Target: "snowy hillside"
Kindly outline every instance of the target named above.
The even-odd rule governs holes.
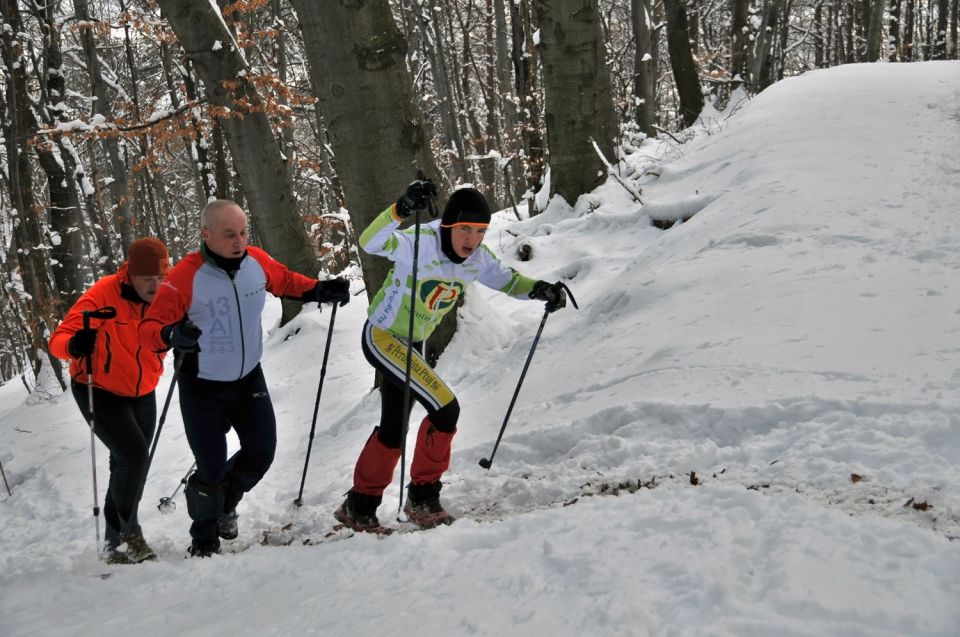
[[[174,514],[161,516],[156,503],[173,492],[192,462],[174,397],[141,506],[142,527],[160,562],[109,567],[95,559],[89,431],[68,392],[43,403],[28,397],[18,381],[0,387],[0,458],[14,494],[0,501],[0,635],[375,635],[726,636],[957,637],[960,633],[960,117],[960,63],[848,65],[789,79],[705,122],[695,139],[680,147],[668,138],[644,143],[624,169],[643,190],[644,209],[613,179],[572,208],[558,201],[535,219],[518,222],[499,214],[486,240],[494,252],[529,276],[568,282],[581,307],[551,314],[490,471],[476,464],[489,455],[541,317],[542,304],[513,300],[474,285],[462,312],[459,330],[437,369],[457,392],[463,412],[442,499],[460,519],[451,527],[387,537],[326,538],[361,447],[379,416],[379,399],[359,346],[366,301],[356,280],[354,302],[338,311],[302,508],[292,506],[300,483],[330,312],[311,309],[280,330],[278,302],[269,306],[263,365],[278,416],[279,444],[274,467],[240,506],[239,552],[203,560],[184,559],[189,523],[181,494]],[[691,207],[703,207],[691,220],[663,232],[649,225],[648,211]],[[399,472],[379,511],[382,521],[398,527]],[[106,449],[97,447],[101,498],[106,480]],[[294,541],[288,546],[260,545],[263,535]],[[534,259],[518,262],[517,249],[530,244]],[[157,392],[160,404],[169,386],[169,372]]]

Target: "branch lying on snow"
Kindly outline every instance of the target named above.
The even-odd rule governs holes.
[[[605,165],[609,174],[626,190],[636,202],[642,206],[644,206],[644,204],[640,197],[640,192],[636,191],[623,180],[610,162],[606,159],[595,140],[590,136],[589,140],[598,156]]]
[[[698,194],[668,203],[654,202],[644,203],[640,197],[640,192],[636,191],[621,178],[613,166],[604,156],[592,136],[589,140],[602,162],[606,165],[608,172],[631,196],[635,201],[641,205],[655,227],[666,229],[680,222],[686,222],[715,199],[716,195],[702,195]]]

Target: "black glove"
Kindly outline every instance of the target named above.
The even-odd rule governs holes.
[[[68,350],[72,357],[77,358],[82,358],[91,355],[94,351],[97,334],[97,330],[90,328],[84,328],[77,331],[68,343]]]
[[[541,280],[535,283],[529,295],[531,299],[541,300],[546,302],[545,310],[551,313],[566,306],[566,293],[561,282],[557,282],[552,284]]]
[[[402,218],[408,217],[416,212],[427,212],[430,198],[437,196],[437,189],[434,183],[428,179],[415,181],[409,184],[404,195],[397,200],[397,214]]]
[[[166,326],[161,329],[161,336],[168,346],[176,349],[184,353],[194,353],[200,351],[198,340],[203,331],[189,320],[185,320],[178,323]]]
[[[350,300],[350,295],[349,290],[350,286],[349,281],[343,278],[337,278],[329,280],[322,280],[318,281],[313,290],[313,296],[315,301],[319,303],[338,303],[341,307],[347,304]]]

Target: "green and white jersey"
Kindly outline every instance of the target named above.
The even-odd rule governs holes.
[[[420,226],[417,284],[417,301],[414,322],[414,341],[424,341],[440,322],[444,315],[454,307],[467,285],[474,281],[519,299],[527,299],[535,281],[500,263],[496,256],[483,244],[461,264],[454,263],[442,252],[439,219]],[[400,223],[393,204],[381,213],[360,235],[359,246],[369,254],[385,256],[395,264],[369,306],[368,317],[370,322],[404,339],[408,336],[409,326],[413,252],[415,237],[413,228],[398,230]]]

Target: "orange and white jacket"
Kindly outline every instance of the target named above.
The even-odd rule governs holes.
[[[69,371],[76,383],[87,384],[87,358],[74,359],[69,352],[68,345],[73,335],[83,327],[83,312],[98,310],[108,305],[117,309],[116,318],[107,320],[91,319],[90,327],[98,331],[92,358],[94,386],[120,396],[136,397],[148,394],[156,388],[163,370],[164,352],[156,352],[140,345],[137,330],[149,306],[131,286],[125,262],[116,274],[103,277],[84,293],[69,311],[49,340],[49,351],[59,358],[71,361]]]

